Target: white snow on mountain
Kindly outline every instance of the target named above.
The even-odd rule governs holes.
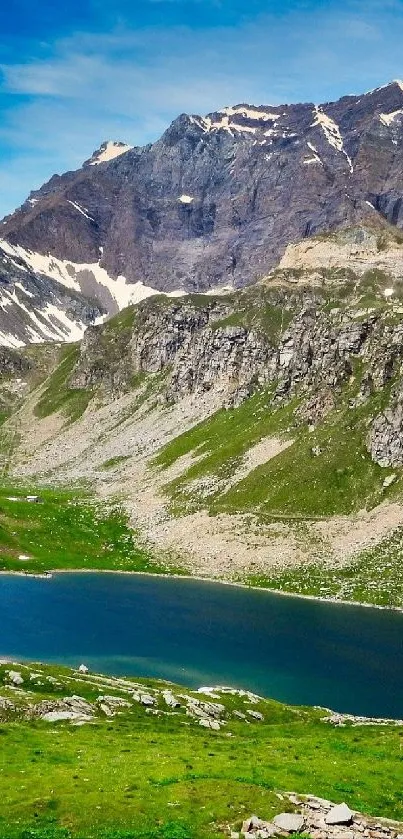
[[[252,120],[273,121],[278,119],[280,115],[279,113],[269,112],[257,109],[252,106],[229,106],[217,111],[230,117],[237,115]]]
[[[109,140],[103,143],[98,150],[95,151],[87,163],[92,166],[107,162],[131,150],[133,147],[127,144],[121,142]]]
[[[49,255],[39,254],[11,244],[5,240],[0,240],[0,247],[19,270],[44,275],[59,285],[87,296],[97,298],[108,308],[108,300],[110,313],[162,293],[140,282],[129,284],[124,276],[112,278],[99,263],[75,263]],[[2,289],[0,293],[0,308],[4,311],[14,307],[15,316],[22,320],[30,342],[37,343],[52,340],[72,342],[81,339],[87,326],[83,321],[71,318],[64,310],[53,303],[47,302],[42,306],[33,306],[27,298],[33,297],[32,293],[18,280],[11,289]],[[11,347],[22,346],[24,342],[15,335],[2,332],[0,336],[0,345]],[[185,297],[186,291],[179,289],[163,294],[170,298]],[[209,289],[208,294],[223,294],[233,291],[232,287]],[[98,319],[97,323],[105,320],[107,315]]]
[[[386,126],[388,127],[394,122],[395,118],[401,115],[403,115],[403,109],[399,109],[397,110],[387,114],[381,113],[379,116],[380,121]]]
[[[88,212],[77,203],[71,200],[68,200],[68,203],[74,207],[77,211],[91,221],[94,221],[93,217],[88,214]]]
[[[311,165],[309,164],[317,163],[323,166],[322,160],[318,154],[316,147],[311,143],[308,140],[307,145],[309,149],[310,149],[313,154],[312,156],[303,160],[303,164],[306,165]]]
[[[257,131],[256,127],[239,124],[233,120],[231,120],[229,115],[223,111],[219,111],[223,114],[221,120],[212,120],[211,116],[201,117],[196,117],[194,116],[190,118],[191,122],[201,128],[205,134],[220,130],[225,130],[233,136],[233,131],[253,134]]]
[[[314,120],[310,127],[320,126],[329,144],[336,150],[342,153],[348,162],[351,174],[353,171],[353,167],[352,162],[345,150],[343,141],[339,127],[335,121],[325,113],[320,106],[315,106],[314,111]]]

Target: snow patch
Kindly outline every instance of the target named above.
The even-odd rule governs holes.
[[[339,127],[335,121],[325,113],[320,106],[315,106],[314,111],[315,118],[311,126],[312,127],[320,126],[330,146],[344,155],[349,165],[351,174],[353,171],[353,165],[351,160],[345,150],[343,141]]]
[[[383,125],[389,127],[393,122],[397,116],[403,115],[403,109],[399,109],[395,111],[387,114],[380,113],[379,118]]]
[[[99,149],[94,152],[88,163],[88,165],[94,166],[111,160],[131,150],[133,147],[124,143],[110,140],[102,144]]]
[[[249,106],[229,106],[217,111],[220,113],[227,115],[228,117],[238,115],[244,118],[252,120],[273,121],[279,119],[279,113],[261,111]]]
[[[0,246],[9,256],[13,255],[24,262],[35,273],[40,273],[64,287],[82,292],[88,282],[88,274],[92,275],[96,285],[107,289],[120,310],[132,304],[136,304],[149,297],[163,294],[170,299],[186,296],[188,292],[180,288],[168,293],[163,293],[140,282],[130,283],[121,275],[113,279],[99,263],[75,263],[48,255],[39,254],[11,244],[4,240],[0,240]],[[88,325],[83,322],[69,318],[65,311],[49,301],[43,308],[29,308],[17,295],[17,290],[30,298],[35,296],[19,282],[14,285],[12,291],[4,289],[0,296],[0,308],[4,311],[11,306],[22,312],[24,328],[30,342],[41,343],[51,340],[64,341],[80,341]],[[0,331],[0,345],[11,347],[21,347],[25,342],[12,335]],[[206,293],[212,295],[227,294],[235,289],[230,286],[209,289]],[[107,319],[107,315],[97,319],[97,323],[102,323]]]
[[[54,305],[50,303],[47,303],[45,308],[40,311],[41,316],[45,318],[50,324],[53,329],[58,335],[59,338],[65,341],[76,341],[81,340],[86,329],[86,325],[79,321],[73,321],[67,316],[65,312]]]
[[[315,163],[317,163],[323,166],[323,163],[318,153],[316,147],[312,144],[308,140],[307,145],[312,152],[313,152],[313,156],[309,158],[304,159],[303,162],[304,165],[309,165]]]
[[[18,245],[11,245],[7,240],[0,240],[0,247],[8,254],[24,260],[28,267],[35,273],[43,274],[58,282],[68,288],[80,291],[80,284],[73,278],[74,271],[74,265],[68,261],[60,260],[50,255],[41,254],[25,249]]]
[[[68,203],[74,207],[77,211],[91,221],[94,221],[93,217],[89,215],[87,209],[83,208],[77,203],[73,201],[68,199]]]
[[[15,284],[15,288],[19,288],[21,292],[22,292],[27,296],[31,298],[35,297],[34,296],[34,294],[32,293],[21,284],[23,283],[17,282]]]
[[[24,346],[24,342],[12,335],[4,332],[0,331],[0,346],[16,349]]]
[[[204,133],[208,133],[220,130],[225,130],[233,136],[233,131],[255,134],[256,130],[256,127],[242,125],[230,120],[230,117],[224,113],[222,119],[219,121],[213,121],[210,116],[202,117],[191,117],[190,119],[192,123],[197,125],[202,129]]]

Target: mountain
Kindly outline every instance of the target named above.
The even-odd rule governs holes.
[[[364,224],[382,230],[384,222],[400,228],[403,224],[402,178],[403,174],[403,82],[396,81],[361,96],[346,96],[334,103],[273,106],[236,105],[205,116],[180,115],[156,143],[140,148],[110,141],[102,145],[79,171],[54,176],[40,189],[32,193],[22,207],[2,222],[3,251],[30,275],[48,277],[57,310],[74,322],[70,333],[76,335],[93,316],[116,311],[157,291],[177,293],[242,287],[265,277],[280,261],[288,245],[327,231]],[[13,308],[13,323],[0,317],[1,332],[13,342],[33,339],[25,327],[19,304],[3,297],[8,316]],[[1,285],[15,289],[13,261],[9,264]],[[35,315],[42,321],[39,296]],[[71,291],[76,293],[76,307],[71,302]],[[76,308],[87,309],[84,317]],[[68,288],[68,300],[62,300]]]
[[[166,568],[305,594],[402,607],[403,493],[403,83],[395,82],[359,97],[348,96],[336,103],[274,107],[235,106],[204,117],[180,116],[156,144],[134,150],[118,143],[104,143],[79,171],[54,177],[3,223],[0,250],[0,339],[0,456],[4,476],[33,485],[90,486],[106,506],[120,498],[131,523]]]
[[[288,247],[281,263],[260,283],[222,295],[153,296],[86,330],[83,340],[70,346],[50,345],[4,351],[0,360],[0,406],[4,420],[0,430],[0,451],[3,473],[28,485],[91,486],[106,506],[120,498],[134,530],[165,566],[208,577],[258,584],[294,592],[398,606],[403,604],[403,582],[400,559],[403,543],[403,286],[397,273],[403,262],[403,234],[391,225],[376,231],[360,226],[320,235]]]

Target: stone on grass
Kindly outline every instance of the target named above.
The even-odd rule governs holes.
[[[304,825],[304,820],[303,816],[297,813],[281,813],[274,818],[273,822],[276,827],[289,833],[295,833],[299,832],[303,829]]]
[[[329,825],[345,824],[349,824],[352,820],[354,813],[350,809],[345,802],[335,806],[326,814],[325,819],[325,823]]]
[[[149,694],[141,694],[140,699],[141,704],[147,707],[150,707],[155,705],[155,701],[154,697]]]
[[[253,718],[254,719],[259,721],[263,721],[264,720],[264,716],[260,712],[249,709],[247,709],[247,714]]]
[[[80,664],[79,669],[78,667],[78,672],[85,674],[87,674],[89,671],[88,667],[84,664]]]
[[[248,833],[260,827],[262,823],[260,819],[256,815],[252,815],[243,822],[241,830],[241,833]]]
[[[8,678],[11,683],[16,686],[22,685],[24,681],[24,680],[20,672],[16,671],[10,670],[8,674]]]

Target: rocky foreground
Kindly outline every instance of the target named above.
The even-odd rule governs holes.
[[[399,823],[382,819],[372,818],[351,810],[346,803],[335,804],[332,802],[312,795],[300,796],[294,793],[278,794],[279,799],[288,802],[296,808],[294,812],[282,812],[269,821],[265,821],[254,815],[244,821],[241,831],[230,831],[231,839],[264,839],[276,836],[288,836],[303,833],[313,839],[365,839],[402,839],[403,833],[403,826]]]

